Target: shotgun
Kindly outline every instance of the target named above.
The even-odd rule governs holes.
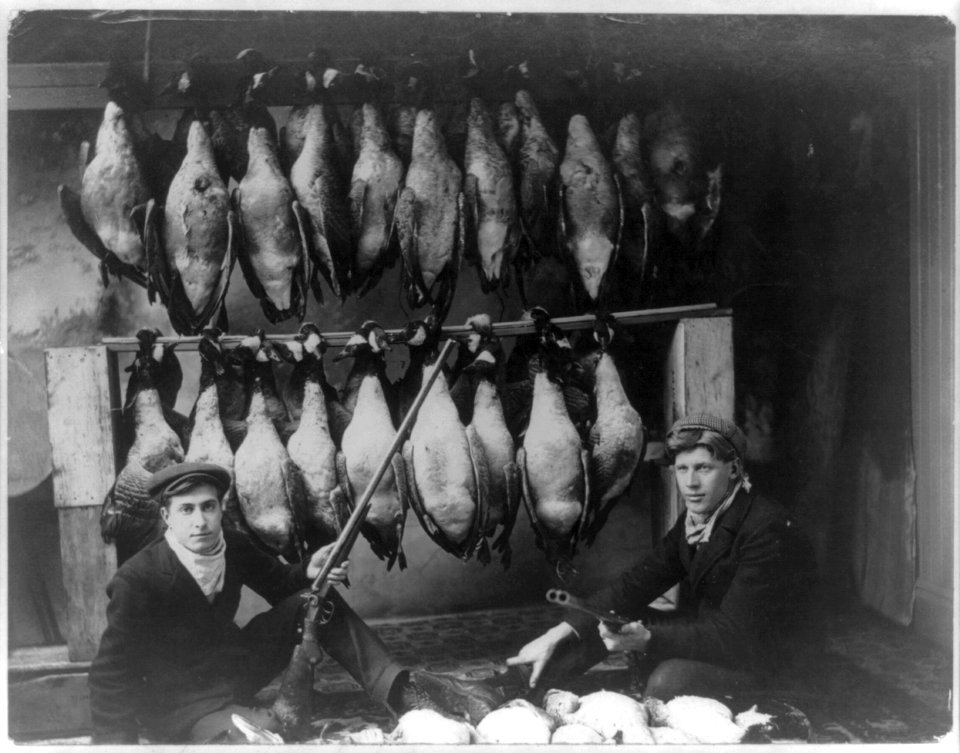
[[[576,610],[592,616],[605,623],[612,632],[618,632],[622,626],[635,621],[619,615],[612,611],[606,612],[595,608],[564,590],[558,589],[549,589],[546,594],[546,600],[550,603],[562,607]]]
[[[333,604],[325,599],[332,586],[329,580],[330,571],[345,562],[358,537],[361,523],[365,520],[374,492],[413,425],[419,409],[434,382],[442,372],[443,365],[455,345],[455,340],[447,339],[430,372],[425,374],[420,390],[397,431],[394,441],[356,505],[309,590],[305,595],[306,604],[303,617],[301,642],[294,649],[273,708],[285,729],[294,729],[300,726],[309,714],[312,686],[313,668],[322,656],[318,635],[318,625],[329,621],[333,613]]]

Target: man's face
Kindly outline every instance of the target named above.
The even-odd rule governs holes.
[[[681,452],[677,454],[674,467],[678,487],[686,505],[687,510],[695,514],[706,515],[713,511],[723,500],[736,475],[732,462],[722,462],[716,459],[706,447],[698,446],[691,450]]]
[[[219,542],[222,524],[222,508],[217,488],[211,484],[201,483],[171,497],[167,506],[161,508],[161,516],[179,542],[188,549],[196,553],[202,554],[213,550]]]

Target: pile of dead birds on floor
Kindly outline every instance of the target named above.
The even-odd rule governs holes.
[[[306,322],[293,339],[267,339],[261,330],[243,338],[235,348],[224,349],[219,329],[205,328],[198,345],[201,367],[198,397],[189,417],[173,409],[183,378],[174,343],[160,342],[157,330],[140,330],[123,409],[119,444],[126,460],[104,502],[100,528],[106,540],[116,542],[119,561],[127,559],[161,532],[158,504],[145,490],[149,475],[180,460],[214,462],[230,470],[234,480],[224,500],[228,523],[267,551],[293,561],[334,539],[391,449],[399,428],[441,350],[440,318],[433,312],[390,334],[374,321],[364,322],[332,360],[351,359],[343,384],[330,384],[324,367],[328,344],[317,326]],[[617,363],[631,338],[611,315],[601,315],[573,341],[537,306],[526,312],[535,332],[519,336],[508,357],[486,314],[470,317],[456,356],[429,388],[407,437],[375,489],[361,532],[387,568],[407,566],[402,539],[410,510],[435,544],[458,559],[511,564],[510,537],[521,507],[534,529],[536,543],[562,576],[582,543],[592,544],[615,503],[628,491],[644,452],[646,434],[643,421],[625,393]],[[408,367],[397,381],[387,377],[385,353],[393,347],[409,348]]]
[[[62,184],[59,189],[62,209],[73,234],[100,259],[104,285],[111,273],[133,280],[167,308],[175,332],[194,336],[210,325],[228,329],[224,299],[235,262],[270,323],[304,319],[308,298],[364,296],[399,259],[404,299],[411,308],[430,307],[442,321],[451,306],[463,262],[475,267],[480,291],[502,296],[513,282],[525,307],[524,278],[543,257],[555,257],[567,271],[571,304],[578,311],[644,308],[670,275],[668,266],[690,264],[720,209],[721,171],[706,155],[699,132],[681,110],[666,103],[647,112],[638,76],[615,65],[593,86],[579,71],[565,76],[566,97],[543,114],[536,105],[542,82],[526,63],[498,71],[486,70],[471,49],[459,70],[440,70],[414,59],[390,76],[374,64],[361,62],[352,73],[341,72],[323,49],[314,50],[303,65],[273,64],[252,48],[239,53],[235,100],[227,105],[212,104],[211,62],[202,55],[191,57],[157,104],[144,91],[144,82],[115,60],[103,84],[109,96],[90,162],[85,164],[79,194]],[[146,128],[142,112],[149,107],[184,107],[171,140]],[[441,109],[436,92],[443,77],[455,77],[462,100]],[[269,109],[293,103],[280,129]],[[359,103],[346,120],[335,100]]]

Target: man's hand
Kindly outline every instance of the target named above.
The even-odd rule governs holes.
[[[312,556],[306,569],[306,576],[311,580],[315,579],[319,574],[336,543],[332,543],[318,549]],[[329,581],[334,585],[341,585],[346,581],[349,561],[345,561],[339,566],[332,568],[329,574]]]
[[[507,666],[512,666],[520,664],[532,664],[529,686],[535,688],[545,666],[554,653],[557,647],[563,640],[576,635],[575,631],[568,623],[564,622],[556,626],[524,646],[517,655],[506,659]]]
[[[628,651],[644,652],[649,642],[651,634],[640,621],[624,624],[617,633],[612,632],[605,623],[600,622],[598,628],[600,636],[609,652]]]

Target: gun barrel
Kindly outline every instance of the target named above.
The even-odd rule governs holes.
[[[392,461],[393,456],[399,451],[416,418],[417,413],[432,385],[442,371],[443,365],[455,344],[454,339],[448,339],[442,349],[430,372],[424,376],[423,382],[414,402],[401,423],[390,449],[381,462],[374,475],[344,526],[329,557],[312,583],[311,591],[319,599],[325,597],[330,585],[328,578],[330,571],[345,560],[358,536],[360,524],[366,517],[374,492]]]
[[[559,606],[576,610],[594,617],[599,620],[612,625],[621,626],[634,621],[621,616],[612,611],[605,612],[589,605],[584,601],[562,589],[549,589],[546,594],[546,599],[549,603]]]

